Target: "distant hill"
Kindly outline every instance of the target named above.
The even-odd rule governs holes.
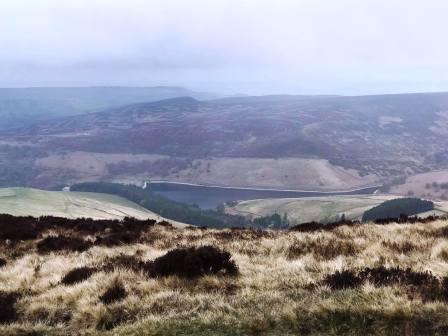
[[[206,99],[217,98],[212,94],[192,91],[184,88],[178,87],[161,86],[157,87],[47,87],[25,88],[0,88],[0,127],[7,127],[18,126],[49,118],[74,115],[100,111],[112,107],[126,105],[134,103],[156,101],[171,98],[185,96],[189,96],[199,99]]]
[[[339,95],[295,95],[280,94],[276,95],[270,95],[248,96],[242,96],[228,97],[215,99],[211,100],[216,103],[226,103],[228,104],[241,103],[248,104],[246,103],[275,102],[288,102],[300,100],[305,100],[326,98],[337,97],[344,97]]]
[[[189,94],[158,101],[148,101],[108,108],[99,112],[61,117],[38,122],[19,128],[3,129],[0,133],[0,185],[22,185],[44,187],[54,184],[88,181],[125,181],[134,183],[150,178],[164,180],[215,185],[316,190],[343,190],[382,184],[389,184],[403,177],[448,167],[448,92],[367,96],[284,96],[240,97],[205,101]],[[17,169],[27,165],[27,170]]]

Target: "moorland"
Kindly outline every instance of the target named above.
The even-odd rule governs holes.
[[[202,229],[194,227],[177,229],[164,222],[129,220],[123,221],[17,217],[1,215],[1,237],[0,300],[1,335],[280,335],[337,335],[341,334],[408,335],[444,335],[448,329],[448,244],[448,222],[444,219],[431,219],[406,223],[368,224],[349,223],[330,226],[302,226],[300,230],[263,231],[246,229]]]

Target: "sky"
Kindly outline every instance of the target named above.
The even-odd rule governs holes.
[[[440,0],[208,0],[0,0],[0,87],[59,86],[142,86],[173,85],[211,92],[256,94],[345,94],[349,95],[404,92],[448,91],[448,46],[446,34],[448,30],[448,1]]]

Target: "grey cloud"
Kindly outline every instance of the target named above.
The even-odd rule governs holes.
[[[188,0],[39,0],[0,0],[0,86],[61,85],[186,85],[194,88],[254,93],[284,92],[293,93],[330,93],[351,94],[407,91],[448,90],[443,75],[448,69],[448,50],[445,39],[448,23],[445,19],[448,3],[441,0],[393,0],[339,0],[335,1],[319,0]]]

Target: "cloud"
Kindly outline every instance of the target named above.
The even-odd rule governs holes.
[[[448,89],[440,76],[448,70],[448,50],[445,39],[448,23],[445,19],[448,3],[440,0],[416,1],[328,0],[188,0],[39,0],[0,0],[0,85],[91,85],[102,84],[133,85],[178,84],[225,90],[260,92],[305,92],[362,93],[374,90],[393,91]]]

